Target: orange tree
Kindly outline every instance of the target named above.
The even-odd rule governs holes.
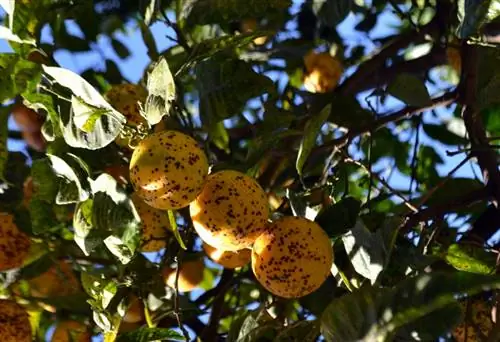
[[[270,0],[82,1],[64,0],[11,1],[0,1],[5,13],[1,33],[13,51],[0,54],[0,119],[0,206],[1,336],[8,341],[43,340],[55,326],[54,341],[89,341],[92,334],[108,341],[198,340],[203,341],[370,341],[499,340],[498,299],[498,245],[492,238],[499,226],[500,178],[497,141],[500,133],[499,1]],[[104,60],[105,69],[88,69],[79,74],[60,66],[55,57],[59,51],[92,52],[99,37],[106,37],[120,59],[130,56],[129,46],[114,36],[127,25],[137,27],[148,50],[149,64],[138,84],[128,84],[114,61]],[[159,52],[150,25],[160,23],[170,35],[171,47]],[[16,138],[26,141],[29,156],[7,149]],[[80,37],[70,34],[67,24],[82,30]],[[20,132],[7,125],[11,114]],[[41,38],[46,27],[52,34],[51,40]],[[392,25],[390,33],[380,31],[381,26]]]

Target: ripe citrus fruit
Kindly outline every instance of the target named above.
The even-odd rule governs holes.
[[[32,332],[28,313],[19,305],[15,301],[3,299],[0,299],[0,336],[4,342],[32,342]]]
[[[304,296],[319,288],[329,275],[333,260],[333,251],[328,236],[318,224],[305,218],[287,216],[277,220],[255,241],[252,251],[252,269],[257,279],[267,290],[276,295],[287,298],[296,298]]]
[[[131,182],[137,193],[146,203],[155,208],[165,210],[182,208],[188,205],[200,192],[207,177],[208,169],[208,162],[207,157],[194,139],[182,133],[170,130],[151,134],[141,141],[133,152],[129,166]]]
[[[8,213],[0,213],[0,271],[4,271],[21,267],[25,259],[28,255],[31,244],[29,237],[17,227],[14,221],[14,216]]]
[[[208,257],[225,268],[232,269],[242,267],[246,265],[250,262],[251,258],[251,249],[244,249],[237,251],[225,251],[219,250],[205,243],[203,243],[204,250]]]
[[[259,235],[265,230],[269,213],[267,196],[258,183],[252,178],[240,172],[231,170],[223,170],[210,175],[202,191],[190,205],[190,214],[195,229],[202,240],[213,247],[227,251],[236,251],[247,247],[252,244]]]
[[[40,298],[46,298],[62,296],[66,296],[77,293],[81,291],[80,284],[72,269],[70,264],[64,261],[60,261],[51,267],[45,272],[35,277],[28,280],[32,296]]]
[[[123,317],[122,321],[126,323],[136,323],[140,322],[144,320],[144,309],[142,301],[136,296],[132,296],[130,300],[129,305],[125,314]]]
[[[321,93],[333,90],[337,85],[343,73],[343,67],[339,60],[328,53],[317,53],[312,51],[306,55],[304,59],[304,63],[306,68],[306,73],[304,79],[304,88],[310,92]]]
[[[140,250],[144,252],[151,252],[158,251],[165,247],[168,236],[171,229],[169,218],[166,212],[152,207],[145,203],[138,195],[134,193],[131,198],[138,213],[141,219],[141,232],[142,240]]]
[[[203,275],[205,267],[204,263],[202,259],[193,260],[182,262],[179,272],[178,285],[178,290],[181,292],[187,292],[191,291],[197,287],[201,283],[203,279]],[[175,281],[177,269],[175,268],[166,267],[163,271],[163,276],[165,280],[166,284],[172,288],[175,288]]]
[[[54,331],[51,342],[91,342],[91,335],[88,328],[85,324],[71,320],[67,320],[59,323]]]

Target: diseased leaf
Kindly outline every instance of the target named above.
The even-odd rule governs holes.
[[[413,75],[404,73],[398,75],[388,87],[387,92],[391,95],[397,98],[406,104],[410,106],[414,106],[419,107],[428,105],[431,103],[431,99],[427,89],[423,81],[417,77]]]
[[[302,177],[303,173],[303,168],[313,148],[316,144],[316,141],[321,128],[328,118],[330,114],[330,105],[325,106],[319,113],[312,117],[307,123],[304,130],[304,135],[301,141],[296,161],[296,169],[298,174]]]
[[[451,244],[448,248],[444,256],[445,261],[456,269],[462,271],[481,274],[494,274],[496,267],[496,258],[495,254],[487,252],[483,248],[472,245],[458,244]]]

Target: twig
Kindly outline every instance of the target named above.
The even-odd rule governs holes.
[[[411,200],[411,196],[413,187],[413,183],[416,182],[416,189],[418,189],[418,181],[416,178],[418,159],[418,151],[420,135],[420,128],[422,124],[422,114],[420,114],[418,118],[418,123],[416,128],[415,141],[412,158],[411,165],[411,178],[409,186],[410,198]]]
[[[179,249],[178,258],[178,264],[177,264],[175,280],[174,285],[175,294],[174,307],[174,315],[177,321],[177,323],[183,334],[184,338],[186,342],[189,342],[189,334],[187,330],[185,328],[181,321],[180,312],[180,301],[178,283],[182,259],[183,251],[182,249]]]

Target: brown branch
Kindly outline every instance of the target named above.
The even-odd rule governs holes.
[[[313,150],[313,153],[322,152],[336,147],[339,148],[344,146],[357,136],[376,131],[384,127],[390,123],[398,122],[404,119],[407,119],[416,114],[442,106],[448,105],[454,102],[457,97],[457,91],[452,91],[434,99],[431,102],[428,106],[420,107],[409,106],[390,114],[382,116],[379,118],[358,129],[352,130],[340,137],[332,140],[320,146]]]
[[[462,45],[461,52],[463,64],[462,69],[462,76],[460,85],[459,100],[463,104],[462,115],[472,148],[472,153],[477,159],[485,181],[490,189],[494,198],[495,205],[498,207],[500,203],[500,172],[498,168],[497,157],[496,152],[491,148],[487,138],[484,126],[477,103],[477,78],[478,50],[477,46],[469,45],[465,41]]]

